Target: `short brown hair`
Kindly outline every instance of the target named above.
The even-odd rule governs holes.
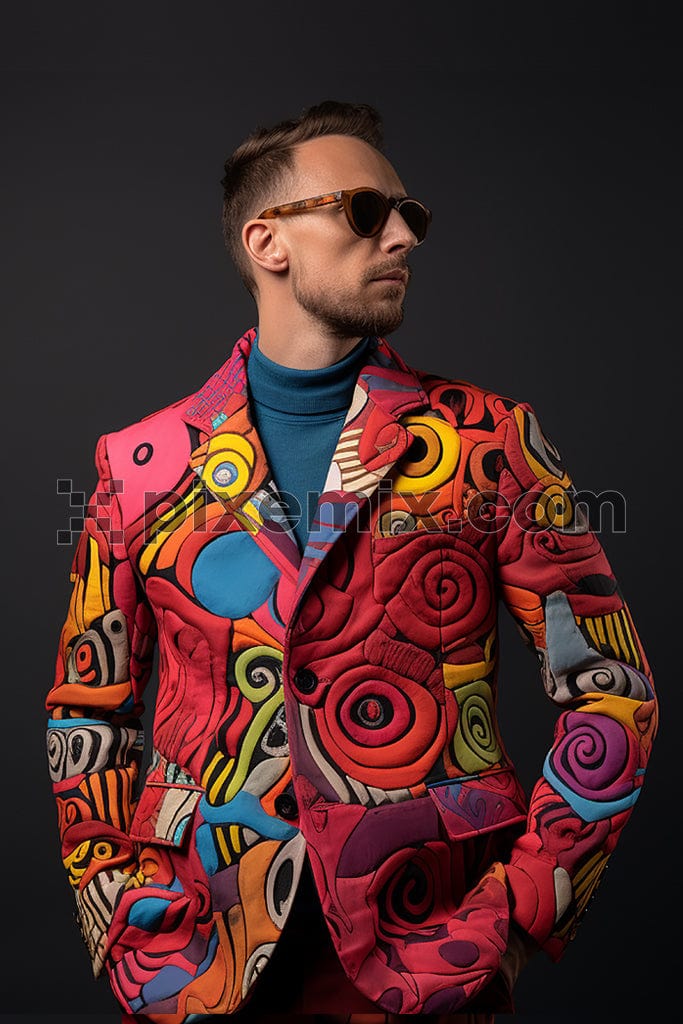
[[[248,258],[241,243],[241,233],[244,223],[259,210],[275,203],[274,193],[294,164],[293,146],[320,136],[338,134],[354,136],[370,144],[379,151],[383,150],[383,130],[381,116],[372,106],[328,100],[304,110],[298,118],[283,121],[270,128],[258,128],[249,135],[224,163],[225,175],[221,181],[224,191],[222,222],[225,243],[248,290],[254,295],[255,283]]]

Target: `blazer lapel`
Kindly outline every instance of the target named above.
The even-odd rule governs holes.
[[[293,607],[294,611],[318,568],[338,537],[347,530],[362,508],[371,498],[382,480],[406,452],[415,437],[401,422],[401,416],[428,405],[426,395],[414,371],[406,365],[384,339],[373,339],[373,344],[366,364],[359,373],[353,398],[332,457],[299,570]]]
[[[264,553],[295,585],[291,616],[328,551],[374,493],[382,479],[407,450],[414,437],[399,419],[405,414],[427,405],[426,396],[415,373],[383,339],[372,339],[367,359],[359,374],[354,394],[329,466],[303,557],[287,520],[285,505],[281,498],[250,411],[247,386],[247,360],[257,332],[253,327],[236,343],[230,357],[195,396],[182,418],[199,431],[199,442],[191,454],[190,465],[208,489],[235,518],[240,527],[249,532]]]
[[[251,329],[237,342],[229,359],[207,382],[195,396],[192,404],[183,415],[184,420],[199,431],[199,443],[191,454],[190,465],[204,485],[235,518],[240,527],[250,533],[254,540],[274,565],[294,583],[297,579],[300,560],[299,548],[286,516],[286,508],[280,496],[262,444],[250,413],[247,386],[247,360],[257,329]]]

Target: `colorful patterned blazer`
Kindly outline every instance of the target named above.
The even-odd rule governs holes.
[[[557,961],[571,937],[638,798],[656,727],[656,705],[648,663],[600,543],[590,530],[565,469],[530,408],[468,384],[413,370],[384,339],[373,339],[328,471],[305,552],[301,557],[249,412],[246,365],[255,330],[238,340],[227,362],[196,394],[98,441],[98,481],[74,558],[72,595],[50,696],[48,750],[65,864],[96,975],[104,967],[123,1009],[175,1024],[197,1013],[232,1013],[247,1001],[283,930],[307,853],[332,940],[348,978],[379,1007],[396,1013],[455,1012],[472,1001],[497,973],[512,920]],[[528,801],[505,750],[496,719],[497,616],[501,598],[539,663],[545,691],[559,710],[552,746]],[[491,860],[463,887],[463,849],[514,828],[506,857]],[[160,654],[151,761],[143,778],[141,713],[156,643]]]

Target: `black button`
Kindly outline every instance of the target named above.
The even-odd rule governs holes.
[[[305,668],[301,668],[296,671],[294,678],[295,685],[300,692],[307,694],[312,693],[318,684],[318,677],[311,669]]]
[[[294,797],[287,793],[281,793],[274,799],[274,806],[277,813],[282,817],[289,820],[296,818],[298,815],[298,806]]]

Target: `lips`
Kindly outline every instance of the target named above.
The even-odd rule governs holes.
[[[371,280],[378,281],[390,281],[399,282],[406,285],[408,277],[407,272],[398,271],[394,271],[374,278]]]

